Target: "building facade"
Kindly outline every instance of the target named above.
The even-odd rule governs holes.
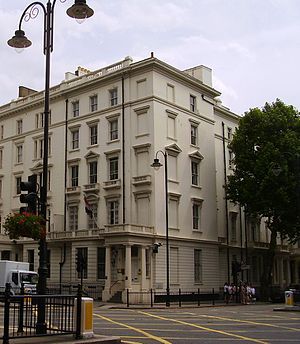
[[[232,281],[231,264],[233,260],[242,262],[243,269],[238,276],[258,284],[269,235],[263,224],[244,218],[243,209],[224,200],[224,188],[227,174],[232,173],[232,155],[227,146],[238,123],[238,116],[222,105],[218,98],[221,94],[212,87],[211,70],[202,65],[183,72],[152,56],[135,64],[130,57],[107,67],[91,72],[81,67],[74,73],[66,73],[64,81],[51,88],[50,96],[48,202],[47,244],[48,248],[48,284],[77,284],[80,278],[75,265],[76,254],[80,252],[87,263],[82,275],[84,283],[99,286],[99,297],[106,301],[118,293],[125,298],[125,290],[146,291],[151,288],[160,291],[166,290],[166,211],[165,178],[168,188],[170,289],[217,289],[227,281]],[[18,99],[0,107],[0,204],[1,224],[8,213],[20,211],[20,182],[35,173],[42,179],[43,135],[43,92],[37,92],[21,87]],[[38,269],[38,244],[30,239],[9,240],[1,227],[1,259],[23,260],[31,263],[32,269]],[[296,248],[291,256],[290,248],[280,241],[273,282],[281,286],[300,281]],[[167,156],[168,167],[166,179],[163,167],[157,172],[150,166],[156,156],[164,163],[162,152]]]

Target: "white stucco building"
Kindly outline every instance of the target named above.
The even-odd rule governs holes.
[[[231,278],[231,262],[235,257],[250,267],[241,276],[257,283],[268,236],[263,226],[248,227],[241,210],[224,201],[224,177],[231,172],[231,155],[227,147],[239,118],[217,100],[221,93],[212,87],[212,70],[202,65],[182,72],[152,56],[136,63],[129,57],[117,63],[93,72],[79,67],[75,74],[66,72],[64,81],[50,89],[51,120],[49,124],[49,173],[48,210],[49,220],[47,237],[49,268],[49,284],[78,284],[79,278],[75,265],[75,256],[79,249],[88,262],[84,274],[84,283],[96,285],[103,300],[108,300],[118,292],[124,296],[126,289],[137,291],[153,289],[163,291],[166,287],[165,203],[164,170],[155,171],[151,165],[159,149],[168,155],[168,190],[170,269],[170,289],[205,289],[218,288]],[[7,214],[19,210],[20,182],[26,180],[30,174],[42,174],[43,138],[43,93],[20,87],[20,98],[0,107],[0,211],[2,224]],[[34,269],[38,269],[38,244],[28,239],[11,242],[1,230],[1,259],[16,259],[29,261]],[[286,246],[280,245],[274,282],[280,285],[290,283],[290,252]],[[93,219],[86,214],[84,196],[93,210]],[[295,263],[295,284],[299,278],[299,269]],[[163,156],[159,152],[158,157],[163,165]]]

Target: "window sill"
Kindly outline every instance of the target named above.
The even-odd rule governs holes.
[[[203,231],[198,229],[192,229],[192,230],[194,233],[203,234]]]
[[[202,186],[198,185],[191,184],[191,187],[197,189],[201,190],[202,188]]]
[[[113,139],[115,140],[110,140],[105,143],[109,144],[116,143],[116,142],[120,142],[120,139]]]
[[[88,144],[87,149],[96,148],[100,145],[97,143],[98,144],[89,145]],[[77,150],[79,150],[78,148]]]

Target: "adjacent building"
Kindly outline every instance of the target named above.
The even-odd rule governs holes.
[[[48,247],[48,285],[75,285],[81,280],[75,265],[76,253],[80,252],[87,262],[83,275],[84,284],[94,286],[104,301],[116,295],[125,295],[125,290],[146,291],[151,288],[163,292],[166,288],[166,208],[165,179],[167,179],[168,227],[171,289],[205,290],[218,289],[226,282],[232,281],[232,260],[243,263],[239,278],[258,284],[269,234],[262,223],[244,217],[243,209],[225,200],[224,187],[227,175],[233,171],[232,154],[227,148],[238,122],[238,116],[222,105],[219,99],[221,93],[212,87],[212,70],[202,65],[181,71],[152,56],[136,63],[129,58],[93,72],[80,67],[75,73],[66,73],[64,81],[52,88],[50,93],[48,207],[47,241]],[[18,99],[0,107],[0,206],[1,224],[8,213],[20,211],[20,183],[33,173],[42,179],[43,133],[43,94],[20,86]],[[279,242],[274,274],[274,283],[281,286],[299,282],[299,264],[297,260],[297,249],[292,250],[286,244]],[[32,269],[38,269],[38,244],[30,239],[11,241],[5,236],[2,227],[0,242],[1,259],[29,261]],[[156,156],[163,165],[165,154],[168,164],[166,177],[163,168],[156,171],[150,166]],[[144,301],[139,297],[135,302]]]

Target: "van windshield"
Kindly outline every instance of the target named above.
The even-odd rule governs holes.
[[[21,277],[21,283],[28,284],[37,284],[38,282],[38,275],[35,273],[21,273],[20,276],[21,274],[20,279]]]

